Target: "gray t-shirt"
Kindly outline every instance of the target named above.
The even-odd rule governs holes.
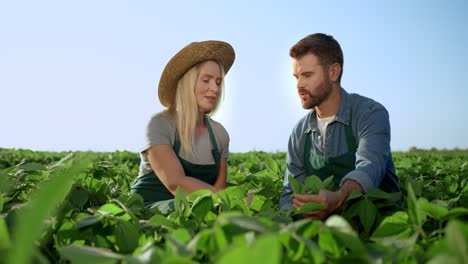
[[[144,152],[152,146],[167,144],[173,146],[175,142],[176,134],[176,127],[175,120],[172,120],[170,114],[166,110],[155,114],[151,118],[146,129],[146,136],[145,145],[141,148],[140,155],[141,160],[140,167],[139,176],[142,176],[152,171],[148,158]],[[182,147],[180,148],[179,155],[183,159],[195,164],[206,165],[215,163],[211,150],[213,149],[208,132],[194,139],[193,154],[184,152]],[[229,136],[225,128],[219,123],[208,117],[208,121],[212,127],[216,142],[222,159],[227,159],[229,154]]]

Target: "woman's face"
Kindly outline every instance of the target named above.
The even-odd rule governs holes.
[[[212,111],[215,106],[219,96],[221,87],[222,80],[222,76],[221,72],[220,67],[217,62],[209,60],[211,61],[205,61],[198,65],[199,73],[195,85],[195,95],[198,107],[200,113],[206,113]]]

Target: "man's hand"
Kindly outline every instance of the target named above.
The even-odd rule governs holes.
[[[307,195],[294,194],[293,207],[298,208],[308,202],[311,202],[323,204],[325,207],[319,211],[309,212],[304,213],[303,216],[307,218],[320,220],[324,219],[341,207],[346,198],[343,197],[340,191],[334,192],[326,190],[320,190],[317,195]]]
[[[293,207],[298,208],[308,202],[311,202],[323,204],[326,207],[318,211],[304,213],[303,216],[307,218],[320,220],[324,219],[340,208],[346,200],[350,193],[354,190],[358,190],[362,191],[361,185],[355,181],[351,180],[347,180],[339,190],[334,192],[326,190],[320,190],[317,195],[306,195],[294,194]]]

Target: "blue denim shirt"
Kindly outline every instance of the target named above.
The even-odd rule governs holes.
[[[291,201],[292,190],[288,180],[288,174],[294,177],[303,184],[306,176],[304,161],[304,150],[305,138],[312,133],[312,148],[327,157],[336,157],[349,151],[346,142],[345,126],[351,124],[354,137],[358,146],[356,153],[356,168],[343,177],[340,186],[348,179],[356,180],[366,192],[373,188],[378,188],[383,181],[399,190],[398,182],[390,149],[390,126],[388,113],[384,106],[373,100],[356,94],[349,94],[341,87],[341,100],[339,108],[334,120],[327,126],[324,145],[321,144],[321,135],[317,123],[316,111],[313,109],[297,123],[293,130],[289,140],[285,174],[282,194],[280,198],[280,209],[286,209],[292,206]],[[350,110],[352,114],[350,121]]]

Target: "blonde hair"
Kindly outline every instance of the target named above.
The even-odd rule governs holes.
[[[193,154],[193,150],[192,146],[194,142],[195,129],[198,117],[198,106],[195,95],[195,86],[199,73],[199,63],[187,71],[178,82],[175,97],[174,104],[169,107],[169,111],[175,120],[177,132],[182,148],[184,152]],[[219,67],[220,67],[222,80],[217,99],[212,110],[205,114],[211,115],[216,112],[220,103],[220,99],[223,95],[225,73],[222,65],[218,63]]]

